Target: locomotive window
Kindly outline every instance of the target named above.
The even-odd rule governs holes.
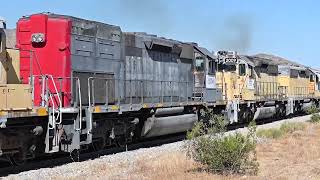
[[[236,66],[234,65],[229,65],[223,64],[219,66],[218,71],[221,72],[224,70],[226,72],[232,72],[236,71]]]
[[[310,82],[314,82],[314,76],[312,75],[310,75]]]
[[[306,73],[305,71],[300,71],[299,76],[301,78],[309,78]]]
[[[291,69],[290,72],[290,78],[297,78],[299,75],[299,71],[294,69]]]
[[[214,74],[215,72],[215,63],[212,59],[211,61],[210,59],[209,64],[208,74]]]
[[[249,77],[252,78],[253,78],[253,67],[251,66],[249,66]]]
[[[246,74],[246,69],[245,64],[239,64],[239,76],[245,76]]]
[[[195,63],[196,72],[197,71],[204,71],[204,59],[200,58],[202,57],[197,57]]]

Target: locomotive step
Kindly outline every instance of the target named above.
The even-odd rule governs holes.
[[[62,108],[58,110],[62,113],[78,113],[79,112],[79,108]]]

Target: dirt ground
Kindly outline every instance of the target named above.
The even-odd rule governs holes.
[[[77,180],[88,179],[122,179],[139,180],[148,179],[161,180],[174,179],[178,180],[183,179],[244,179],[261,179],[265,180],[274,179],[280,180],[293,179],[320,179],[320,125],[307,123],[307,127],[303,130],[287,135],[278,139],[266,139],[259,142],[256,149],[257,153],[257,157],[259,164],[259,171],[256,176],[242,175],[233,175],[225,176],[212,174],[204,171],[201,165],[188,158],[183,151],[176,150],[171,152],[160,152],[153,155],[147,153],[143,153],[132,160],[132,159],[116,161],[118,163],[108,163],[103,159],[90,162],[90,166],[85,166],[86,163],[77,163],[77,167],[70,168],[60,167],[64,170],[63,173],[48,173],[54,171],[49,169],[36,173],[25,173],[25,175],[8,177],[7,179],[34,179],[35,175],[40,179],[59,179],[73,179]]]
[[[106,167],[100,166],[94,167],[96,173],[94,177],[74,177],[70,179],[94,178],[95,179],[153,179],[157,180],[174,179],[267,179],[316,179],[320,179],[320,125],[308,124],[307,128],[303,131],[298,131],[279,139],[269,140],[263,143],[257,145],[257,156],[259,164],[259,172],[257,176],[248,176],[244,175],[238,176],[234,175],[230,176],[221,176],[208,173],[200,170],[202,166],[187,158],[185,154],[179,152],[168,154],[162,154],[154,158],[143,157],[132,163],[122,163],[114,167]]]

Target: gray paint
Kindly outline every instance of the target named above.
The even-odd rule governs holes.
[[[71,17],[72,21],[71,54],[72,72],[72,76],[82,78],[81,82],[82,100],[83,104],[88,104],[88,77],[105,78],[110,78],[109,80],[103,79],[98,79],[94,80],[91,89],[95,97],[95,103],[100,104],[125,104],[183,102],[192,99],[194,88],[193,66],[194,52],[200,50],[206,57],[211,58],[210,52],[203,48],[195,47],[194,45],[143,33],[123,33],[119,27]],[[210,101],[214,101],[217,94],[215,90],[208,90],[205,98]],[[75,89],[73,95],[75,97]]]

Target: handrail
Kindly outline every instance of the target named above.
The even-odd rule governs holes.
[[[59,93],[58,95],[58,90],[55,83],[54,79],[52,75],[45,75],[50,78],[54,87],[55,93],[56,95],[57,93],[59,104],[59,111],[58,109],[59,115],[58,113],[57,120],[59,117],[59,121],[57,122],[55,123],[58,124],[58,125],[62,123],[62,114],[60,110],[62,107],[62,103]],[[53,103],[53,98],[51,98],[52,104],[54,104],[56,103],[54,101]],[[54,109],[54,105],[53,105],[53,109]],[[51,93],[50,96],[52,96]]]
[[[56,120],[54,116],[55,112],[55,110],[54,103],[52,103],[53,108],[52,109],[53,116],[52,123],[52,127],[49,127],[49,129],[55,129],[56,124]],[[52,102],[53,102],[52,94],[49,95],[49,96]]]
[[[74,128],[76,131],[80,131],[82,128],[82,107],[81,92],[80,81],[81,80],[77,79],[77,83],[79,96],[79,128],[76,128],[76,124],[74,121]],[[92,123],[91,120],[90,123]]]

